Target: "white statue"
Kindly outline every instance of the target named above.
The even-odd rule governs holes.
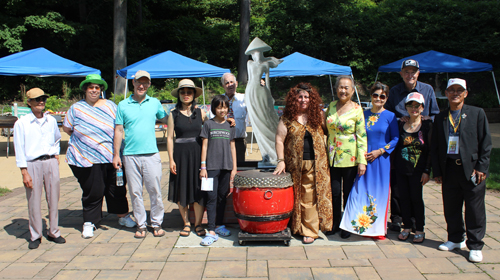
[[[275,166],[277,163],[277,157],[275,149],[275,136],[277,127],[279,122],[279,118],[274,108],[274,100],[271,95],[269,79],[269,68],[275,68],[284,60],[273,57],[264,57],[263,52],[271,50],[271,47],[257,37],[249,45],[245,53],[247,55],[251,55],[253,60],[249,60],[247,64],[248,72],[248,83],[245,92],[245,102],[247,106],[248,115],[252,125],[252,129],[257,141],[263,159],[262,166]],[[265,72],[265,85],[261,85],[261,77]]]

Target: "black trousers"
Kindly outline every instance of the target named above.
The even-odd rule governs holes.
[[[230,186],[230,180],[231,170],[208,170],[207,173],[208,178],[213,178],[213,191],[204,191],[206,198],[206,204],[208,224],[208,230],[214,232],[216,225],[223,225],[224,214],[226,206],[227,196],[229,194]]]
[[[400,205],[400,196],[399,191],[397,185],[397,177],[396,175],[397,173],[392,163],[393,163],[395,159],[395,153],[391,153],[391,160],[390,183],[390,203],[391,213],[390,218],[393,223],[401,223],[402,221],[402,211]]]
[[[424,231],[425,219],[425,209],[423,197],[423,187],[421,182],[421,178],[423,173],[422,171],[415,170],[411,176],[396,172],[397,188],[399,192],[399,200],[401,208],[402,220],[404,225],[404,229],[411,229],[413,225],[412,217],[414,217],[416,229],[418,231]]]
[[[338,231],[342,217],[342,210],[345,206],[357,175],[358,167],[354,166],[352,167],[330,167],[331,185],[332,194],[333,214],[333,227],[332,231]]]
[[[244,163],[245,161],[246,151],[247,147],[247,143],[245,138],[235,138],[235,144],[237,160],[237,163]]]
[[[484,181],[476,187],[471,181],[466,180],[471,174],[465,175],[462,165],[456,165],[455,161],[450,159],[446,165],[446,173],[443,177],[442,191],[443,199],[444,213],[447,224],[448,240],[457,243],[464,241],[464,232],[467,236],[466,246],[471,250],[481,250],[484,245],[483,239],[485,235],[486,229],[485,191],[486,185]],[[465,226],[464,228],[463,209],[463,205],[465,201]]]
[[[116,170],[110,162],[105,164],[95,164],[91,167],[78,167],[73,165],[69,165],[74,175],[77,179],[83,192],[82,194],[83,216],[84,222],[91,222],[94,224],[98,224],[102,218],[102,211],[103,197],[105,197],[107,206],[108,213],[117,214],[124,214],[129,212],[128,202],[126,196],[126,184],[125,171],[124,174],[124,186],[116,187]]]

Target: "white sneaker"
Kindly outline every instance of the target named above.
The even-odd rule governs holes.
[[[137,225],[137,224],[130,216],[130,214],[127,215],[127,216],[119,218],[118,221],[119,225],[121,225],[129,228],[136,227]]]
[[[484,259],[483,258],[481,250],[470,250],[469,259],[469,261],[474,262],[480,262]]]
[[[459,243],[455,243],[450,241],[446,241],[446,242],[440,245],[439,245],[438,249],[444,251],[451,251],[458,248],[462,249],[466,248],[466,246],[465,241]]]
[[[95,225],[93,223],[89,222],[85,222],[83,226],[82,237],[86,239],[94,236],[93,230],[96,229]]]

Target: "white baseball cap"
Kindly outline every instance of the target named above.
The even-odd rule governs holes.
[[[465,90],[467,89],[466,85],[466,81],[462,79],[458,78],[450,78],[448,82],[446,90],[447,89],[453,85],[458,85],[462,86]]]
[[[417,92],[412,92],[406,97],[405,104],[406,104],[412,101],[415,101],[423,105],[425,104],[425,100],[422,94],[421,94]]]

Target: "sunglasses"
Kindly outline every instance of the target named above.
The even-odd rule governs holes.
[[[40,97],[29,99],[37,102],[42,102],[40,101],[46,102],[47,98],[48,97],[41,96],[43,97]]]
[[[99,86],[88,86],[87,89],[94,90],[99,90],[102,88]]]
[[[372,97],[375,98],[380,98],[380,100],[384,100],[386,99],[386,95],[382,94],[380,94],[380,95],[376,93],[372,93]]]
[[[412,109],[410,108],[416,109],[420,108],[421,104],[416,105],[406,104],[406,107]]]

